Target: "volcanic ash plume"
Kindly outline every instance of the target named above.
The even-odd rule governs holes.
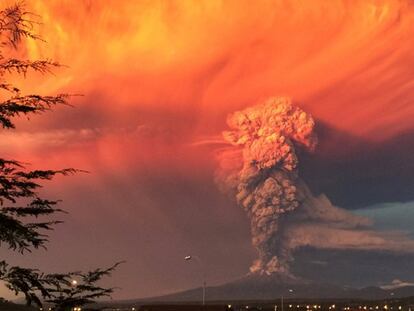
[[[298,159],[296,149],[313,150],[318,140],[314,132],[314,121],[311,116],[292,104],[289,98],[270,98],[261,104],[235,113],[229,116],[227,123],[231,130],[223,132],[224,139],[241,151],[242,165],[235,170],[220,173],[221,180],[229,187],[236,191],[236,198],[238,203],[246,212],[251,222],[252,243],[258,251],[259,257],[250,268],[251,272],[255,272],[268,274],[277,273],[284,275],[290,275],[289,270],[290,252],[289,247],[284,246],[283,231],[280,227],[282,218],[299,207],[304,199],[306,186],[298,178]],[[226,166],[229,158],[224,156],[222,160],[222,167]]]

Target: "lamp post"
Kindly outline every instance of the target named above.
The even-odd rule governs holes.
[[[202,290],[202,303],[203,307],[205,305],[206,287],[206,280],[205,271],[202,263],[200,258],[197,256],[188,255],[184,257],[185,262],[186,261],[190,261],[194,259],[199,264],[201,269],[202,269],[202,279],[203,283]]]
[[[282,292],[281,299],[281,311],[284,311],[284,297]],[[293,289],[288,289],[289,294],[290,293],[293,293]]]

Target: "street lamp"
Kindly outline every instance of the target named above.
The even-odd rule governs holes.
[[[284,305],[283,307],[284,301],[284,297],[282,292],[281,299],[281,311],[284,311]],[[289,294],[290,293],[293,293],[293,289],[288,289]]]
[[[205,304],[206,286],[206,282],[205,271],[202,263],[200,258],[197,256],[188,255],[184,257],[185,262],[186,261],[190,261],[194,259],[196,261],[197,261],[200,266],[200,267],[202,270],[203,287],[202,288],[202,303],[203,307]]]

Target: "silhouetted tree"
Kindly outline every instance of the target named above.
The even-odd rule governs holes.
[[[57,170],[28,170],[24,164],[13,159],[0,158],[0,245],[21,253],[31,252],[33,249],[44,248],[48,240],[47,232],[62,221],[54,219],[55,214],[63,211],[56,206],[60,201],[44,198],[39,195],[42,181],[50,180],[57,175],[69,175],[79,172],[72,168]],[[31,38],[35,40],[42,40],[33,32],[36,16],[26,11],[22,2],[0,11],[0,125],[3,130],[10,130],[15,128],[14,118],[25,115],[40,113],[50,110],[57,105],[67,105],[70,96],[66,93],[53,96],[31,95],[24,95],[18,87],[7,82],[6,74],[19,74],[25,76],[31,70],[42,73],[47,73],[60,64],[49,60],[24,60],[8,57],[3,54],[5,49],[18,49],[20,41],[24,38]],[[97,269],[86,273],[76,272],[61,274],[49,274],[43,273],[36,269],[13,266],[4,260],[0,260],[0,280],[4,282],[8,288],[16,293],[24,295],[28,305],[34,304],[41,306],[43,300],[53,304],[56,310],[66,310],[92,302],[97,298],[104,296],[108,296],[113,292],[113,288],[104,288],[95,284],[103,277],[109,275],[117,267],[118,263],[107,269]]]

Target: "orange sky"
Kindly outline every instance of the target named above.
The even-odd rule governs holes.
[[[60,92],[80,93],[85,96],[73,101],[77,109],[88,113],[60,111],[65,122],[47,117],[38,122],[40,131],[48,123],[51,128],[58,127],[62,132],[55,134],[62,139],[64,130],[79,128],[88,131],[95,127],[104,132],[96,142],[104,157],[106,150],[116,149],[111,142],[112,129],[124,126],[123,131],[134,132],[131,144],[138,144],[138,148],[186,148],[182,144],[218,135],[225,125],[224,119],[228,113],[273,95],[287,95],[319,121],[348,134],[372,141],[381,141],[402,132],[411,130],[414,111],[412,103],[414,53],[410,44],[414,31],[411,26],[414,18],[414,7],[407,1],[323,1],[319,3],[295,0],[291,1],[246,1],[79,1],[32,1],[27,7],[40,15],[43,23],[38,30],[47,43],[26,41],[27,56],[31,58],[52,58],[70,67],[57,70],[54,76],[36,77],[17,83],[29,92],[53,93]],[[135,136],[142,131],[151,136],[164,136],[154,144]],[[35,137],[31,139],[34,149],[40,141]],[[31,136],[36,125],[33,121],[30,125]],[[172,136],[165,139],[165,133]]]
[[[271,95],[289,95],[318,119],[351,133],[375,139],[380,139],[410,128],[413,111],[410,97],[413,87],[411,70],[414,59],[410,41],[413,35],[413,8],[408,1],[322,1],[318,3],[303,1],[260,1],[254,4],[250,1],[78,1],[74,6],[72,1],[30,1],[29,8],[41,15],[43,23],[39,29],[47,44],[31,41],[27,43],[29,58],[43,57],[56,59],[70,68],[57,71],[56,75],[39,81],[28,80],[27,84],[38,86],[39,90],[47,92],[64,90],[88,95],[95,91],[101,93],[100,108],[108,114],[128,114],[128,107],[134,106],[144,110],[173,112],[179,116],[191,115],[204,126],[206,122],[218,123],[229,112]]]
[[[280,0],[251,2],[246,1],[108,1],[52,1],[29,1],[26,8],[38,14],[42,22],[36,29],[46,42],[27,40],[18,52],[19,56],[32,58],[51,58],[68,66],[56,70],[54,75],[29,74],[26,79],[12,77],[25,91],[52,94],[63,92],[84,94],[71,100],[74,108],[62,107],[53,112],[32,118],[31,122],[21,119],[17,131],[3,131],[0,147],[9,156],[15,156],[38,167],[46,164],[54,168],[73,166],[92,171],[91,179],[101,181],[103,171],[122,176],[131,169],[142,170],[149,168],[168,171],[211,176],[216,166],[213,152],[222,145],[202,145],[198,143],[219,139],[229,113],[255,103],[269,96],[288,95],[300,107],[314,116],[318,126],[324,125],[331,132],[325,136],[319,128],[320,144],[316,151],[318,158],[347,157],[374,149],[370,146],[361,151],[358,145],[383,145],[391,141],[391,147],[384,147],[400,162],[396,155],[410,152],[396,149],[392,142],[397,136],[413,130],[414,56],[411,39],[414,35],[414,6],[408,1],[387,0],[319,1]],[[318,190],[324,192],[325,183],[333,184],[336,177],[325,167],[327,177]],[[368,175],[378,177],[383,171],[374,166],[364,167]]]

